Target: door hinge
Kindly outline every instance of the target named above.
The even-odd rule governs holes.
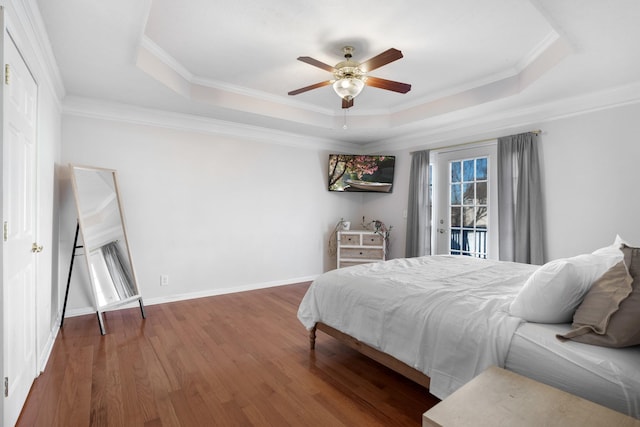
[[[3,225],[3,240],[6,241],[8,240],[8,223],[6,220]]]
[[[10,84],[10,66],[9,64],[5,64],[5,84],[8,85]]]
[[[4,396],[7,397],[8,397],[9,393],[9,382],[8,377],[5,377],[4,380]]]

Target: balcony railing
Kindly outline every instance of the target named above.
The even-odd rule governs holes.
[[[457,229],[451,229],[450,253],[454,255],[464,255],[482,258],[487,258],[487,229]]]

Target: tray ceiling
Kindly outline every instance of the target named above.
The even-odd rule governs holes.
[[[136,2],[128,0],[67,0],[63,2],[37,1],[61,73],[67,95],[116,102],[355,143],[373,142],[417,132],[442,123],[536,105],[637,83],[640,79],[640,50],[634,45],[640,38],[637,21],[640,16],[640,7],[637,1],[472,0],[335,1],[309,2],[236,0],[231,2],[153,0]],[[401,50],[405,57],[374,71],[373,76],[410,83],[413,89],[405,95],[366,86],[345,115],[338,97],[329,86],[291,97],[286,92],[331,78],[329,73],[296,60],[297,56],[310,56],[333,66],[342,59],[341,48],[345,45],[355,46],[354,60],[363,61],[391,47]]]

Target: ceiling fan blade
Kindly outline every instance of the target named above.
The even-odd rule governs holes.
[[[373,77],[368,77],[365,81],[366,85],[396,92],[402,93],[406,93],[411,90],[411,85],[409,84]]]
[[[397,60],[403,58],[402,51],[392,48],[368,60],[361,63],[359,67],[363,72],[369,72],[389,63]]]
[[[333,82],[331,81],[326,81],[318,83],[298,89],[293,91],[288,92],[288,95],[295,95],[311,90],[329,85]]]
[[[348,101],[343,98],[342,101],[342,108],[345,109],[352,107],[354,105],[354,101],[353,98],[349,100]]]
[[[298,57],[297,59],[302,62],[304,62],[308,64],[325,70],[333,73],[336,69],[334,67],[329,65],[310,57],[305,56],[303,57]]]

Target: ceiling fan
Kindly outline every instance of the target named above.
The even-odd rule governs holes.
[[[333,73],[333,79],[308,86],[288,92],[288,95],[296,95],[314,89],[333,84],[333,89],[342,99],[342,109],[351,108],[354,104],[354,98],[361,92],[365,85],[401,93],[406,93],[411,89],[411,85],[399,82],[368,76],[367,73],[403,57],[402,51],[392,48],[361,63],[351,60],[354,50],[353,46],[344,46],[343,51],[345,59],[334,66],[329,65],[310,57],[297,57],[298,60]]]

